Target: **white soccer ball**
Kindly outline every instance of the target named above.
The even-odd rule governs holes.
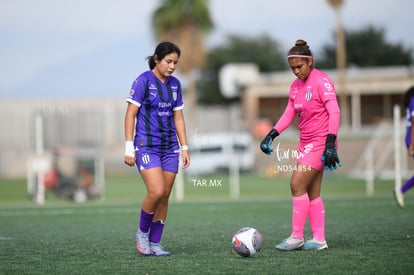
[[[85,203],[88,199],[87,195],[85,190],[79,189],[74,192],[73,198],[76,203]]]
[[[243,257],[250,257],[254,256],[258,252],[259,252],[262,246],[262,236],[260,232],[256,229],[252,227],[242,227],[235,233],[232,239],[232,246],[234,251],[238,254]]]

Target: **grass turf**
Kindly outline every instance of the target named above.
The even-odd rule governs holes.
[[[287,179],[268,179],[248,175],[241,178],[241,200],[229,202],[225,176],[211,177],[224,179],[222,186],[210,187],[194,186],[191,178],[186,183],[186,201],[181,203],[172,200],[163,241],[164,247],[172,253],[172,257],[143,257],[135,252],[134,241],[140,202],[143,195],[142,185],[136,177],[108,177],[105,202],[95,201],[79,205],[73,204],[69,201],[60,201],[49,194],[46,206],[35,206],[24,197],[24,181],[0,182],[0,274],[253,274],[390,274],[411,274],[414,269],[412,262],[414,254],[414,197],[407,193],[405,209],[398,209],[391,195],[392,182],[378,182],[374,196],[366,197],[363,182],[344,179],[326,178],[324,185],[324,192],[327,219],[326,227],[329,249],[325,251],[305,251],[279,252],[274,249],[274,245],[289,235],[291,206]],[[263,250],[253,258],[242,258],[231,251],[231,236],[242,226],[254,226],[263,234]],[[308,225],[305,232],[306,237],[310,237]]]

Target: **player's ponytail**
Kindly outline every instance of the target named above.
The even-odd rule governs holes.
[[[154,59],[154,55],[150,56],[147,57],[149,68],[152,70],[155,66],[156,64]]]

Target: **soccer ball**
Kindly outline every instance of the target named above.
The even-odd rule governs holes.
[[[232,246],[234,251],[238,254],[243,257],[250,257],[254,256],[258,252],[259,252],[262,246],[262,236],[260,232],[256,229],[251,227],[242,227],[235,233],[232,239]]]

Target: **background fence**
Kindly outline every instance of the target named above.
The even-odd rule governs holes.
[[[124,119],[126,104],[123,98],[93,99],[84,99],[80,98],[64,99],[53,99],[15,100],[9,99],[0,101],[0,159],[0,178],[21,177],[26,176],[26,161],[36,152],[35,123],[36,116],[40,114],[43,119],[43,125],[44,147],[46,151],[58,145],[93,148],[102,151],[108,170],[117,169],[123,165],[124,135]],[[242,126],[240,111],[236,105],[229,108],[217,107],[206,108],[198,107],[193,115],[186,114],[188,136],[197,135],[205,132],[239,130]]]

